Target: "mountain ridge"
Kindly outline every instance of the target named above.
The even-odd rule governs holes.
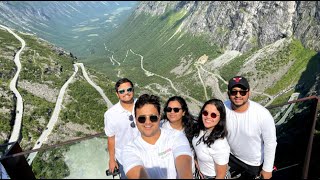
[[[190,1],[162,2],[144,1],[140,3],[135,12],[135,17],[143,12],[148,14],[161,16],[164,15],[169,8],[177,11],[186,10],[188,15],[184,17],[182,28],[191,33],[196,35],[202,33],[209,34],[211,42],[217,44],[222,48],[228,50],[237,50],[242,52],[247,51],[257,46],[261,48],[282,38],[293,36],[297,39],[301,40],[305,47],[320,51],[320,3],[313,1],[288,1],[284,2],[274,1],[250,2],[246,1],[233,1],[229,2],[215,1]]]

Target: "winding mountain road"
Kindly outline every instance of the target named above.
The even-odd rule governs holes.
[[[14,35],[21,43],[22,45],[21,47],[15,55],[14,60],[15,63],[17,67],[17,70],[15,75],[13,79],[11,80],[10,85],[10,90],[13,91],[14,94],[16,98],[16,115],[13,130],[10,137],[9,142],[14,142],[19,140],[20,133],[21,129],[22,120],[23,106],[23,101],[22,97],[16,87],[18,79],[21,69],[20,54],[25,47],[25,41],[10,29],[8,27],[1,25],[0,26],[1,27],[5,29],[10,33]]]
[[[114,105],[111,102],[104,93],[104,91],[91,80],[88,75],[83,64],[84,63],[77,63],[73,65],[75,70],[71,77],[66,82],[62,87],[56,102],[55,108],[47,126],[46,130],[44,130],[39,138],[36,142],[35,147],[34,145],[33,150],[40,148],[42,146],[43,142],[45,142],[50,134],[51,134],[52,130],[58,119],[62,104],[64,95],[67,88],[74,78],[78,71],[78,69],[79,65],[81,69],[85,78],[88,82],[91,85],[98,91],[105,101],[107,105],[108,108],[110,108]],[[37,152],[34,152],[29,155],[27,160],[30,165],[37,154]]]
[[[170,84],[172,88],[176,93],[180,93],[181,96],[184,97],[188,98],[198,105],[198,106],[202,106],[203,104],[203,103],[192,97],[188,95],[182,93],[175,87],[173,83],[169,78],[165,77],[162,76],[151,72],[145,69],[144,70],[143,63],[143,58],[145,58],[141,55],[136,53],[130,49],[131,53],[133,53],[135,55],[140,56],[141,64],[141,69],[145,72],[146,76],[157,76],[168,81],[169,81]]]
[[[108,109],[112,107],[113,105],[106,95],[105,95],[104,91],[91,80],[88,75],[83,64],[84,63],[76,63],[76,65],[81,67],[83,74],[88,83],[94,87],[100,94],[103,98],[107,104]]]
[[[74,78],[76,74],[78,71],[78,66],[76,65],[74,65],[75,71],[72,75],[61,88],[57,99],[55,107],[46,129],[44,130],[36,142],[36,143],[33,148],[33,150],[41,147],[44,141],[46,141],[48,136],[49,136],[52,131],[54,126],[56,123],[58,119],[61,108],[63,97],[68,86]],[[30,166],[37,153],[39,152],[34,152],[29,155],[27,160]]]
[[[84,76],[88,83],[92,85],[100,94],[106,102],[108,109],[113,105],[109,99],[107,98],[102,89],[93,82],[89,77],[82,63],[75,63],[74,66],[75,71],[62,87],[58,96],[56,103],[55,108],[45,130],[44,130],[34,146],[33,149],[37,149],[41,147],[44,141],[46,141],[58,119],[62,104],[64,95],[66,90],[68,86],[72,81],[78,71],[78,66],[80,66],[82,70]],[[17,38],[21,42],[22,46],[15,55],[14,60],[17,67],[16,73],[14,77],[10,83],[10,89],[14,94],[16,98],[16,113],[14,126],[8,143],[18,141],[20,136],[22,120],[23,112],[23,100],[21,95],[17,89],[17,84],[19,76],[21,69],[20,54],[25,47],[26,44],[24,40],[15,33],[9,28],[0,24],[0,27],[6,30]],[[28,163],[31,164],[37,153],[36,151],[28,156]]]

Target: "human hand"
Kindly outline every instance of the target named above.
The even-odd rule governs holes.
[[[261,170],[260,175],[262,179],[270,179],[272,176],[272,172],[267,172],[263,170]]]
[[[119,169],[118,166],[117,162],[113,159],[110,159],[109,162],[109,170],[112,174],[114,171],[116,169],[114,168]]]

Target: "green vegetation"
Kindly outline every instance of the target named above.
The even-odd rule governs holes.
[[[118,97],[116,96],[115,89],[115,82],[111,81],[112,80],[105,75],[106,74],[101,73],[89,68],[85,67],[87,72],[91,79],[95,84],[103,89],[105,94],[109,99],[112,103],[112,104],[116,104],[118,101]],[[80,71],[79,73],[81,73]]]
[[[292,91],[288,91],[288,92],[283,94],[276,98],[275,99],[271,104],[271,105],[275,105],[283,103],[288,101],[290,97],[292,94],[293,92],[294,94],[294,90],[290,90]]]
[[[239,71],[245,62],[246,59],[252,55],[258,50],[257,48],[253,48],[253,49],[233,59],[227,64],[219,69],[220,75],[227,81],[231,78],[237,75]]]
[[[72,97],[73,101],[65,105],[66,108],[60,112],[60,117],[63,122],[73,122],[79,124],[87,124],[91,126],[91,128],[102,133],[104,124],[103,117],[104,114],[107,109],[107,105],[106,104],[101,97],[101,95],[83,78],[69,85],[69,90],[70,90],[68,94]]]
[[[255,96],[253,97],[255,98],[252,98],[253,101],[260,102],[264,101],[265,99],[270,100],[269,98],[264,95],[257,95]]]
[[[293,86],[297,84],[303,72],[305,71],[308,64],[312,57],[316,55],[316,53],[314,50],[306,49],[302,46],[301,42],[297,40],[293,40],[286,50],[280,54],[278,55],[287,54],[287,57],[283,57],[280,59],[282,59],[286,58],[288,62],[288,60],[294,61],[294,62],[290,68],[290,69],[279,81],[278,80],[274,86],[268,88],[265,92],[271,95],[275,95],[276,94],[280,91],[289,87]],[[317,61],[313,61],[314,64]],[[313,67],[317,69],[317,66]],[[313,72],[312,70],[309,71]],[[288,53],[283,53],[286,52]]]
[[[171,26],[172,26],[176,23],[180,21],[182,19],[184,18],[182,17],[187,17],[184,15],[186,15],[188,11],[187,11],[183,9],[179,10],[181,11],[175,12],[173,11],[175,10],[171,10],[168,12],[169,13],[164,15],[168,17],[168,24],[166,25]],[[165,18],[164,16],[163,18]]]
[[[53,46],[32,36],[25,35],[21,35],[26,42],[26,51],[23,51],[21,58],[21,63],[24,68],[23,69],[20,74],[20,80],[26,80],[32,82],[36,82],[41,84],[46,83],[50,88],[62,87],[66,80],[71,76],[74,71],[73,64],[75,60],[68,55],[70,54],[59,54],[59,52],[55,51]]]
[[[69,54],[47,42],[39,39],[34,36],[22,34],[18,33],[20,37],[24,39],[26,43],[26,47],[22,52],[20,57],[22,68],[18,81],[26,81],[46,85],[50,88],[55,89],[60,89],[73,73],[75,68],[73,66],[74,60]],[[0,132],[9,135],[11,128],[10,122],[15,103],[12,99],[13,95],[9,89],[9,84],[15,73],[15,65],[13,59],[15,53],[21,45],[19,41],[13,36],[7,32],[0,30],[0,37],[1,41],[0,48],[2,55],[0,58],[0,89],[6,96],[0,95],[0,105],[7,110],[0,113]],[[23,98],[24,104],[24,113],[22,121],[22,138],[21,145],[23,149],[27,149],[31,148],[42,132],[45,128],[55,107],[55,103],[52,103],[29,92],[21,88],[17,88]],[[70,92],[72,98],[77,99],[76,105],[72,105],[70,112],[64,112],[64,117],[68,116],[72,117],[77,110],[81,110],[79,117],[96,130],[102,131],[103,122],[101,120],[106,109],[106,105],[103,101],[103,99],[99,93],[85,81],[83,86],[70,89],[80,92]],[[106,76],[93,70],[88,73],[94,76],[94,81],[102,88],[113,103],[118,102],[114,92],[114,83]],[[91,95],[86,98],[83,92],[90,92]],[[5,142],[5,139],[0,139],[1,142]],[[81,69],[79,69],[78,74],[81,74]],[[90,104],[83,103],[84,100]],[[95,116],[99,113],[99,117]]]
[[[205,54],[213,59],[221,53],[216,46],[210,44],[206,35],[196,36],[189,34],[183,34],[178,30],[182,19],[188,16],[188,14],[182,11],[175,12],[173,11],[168,11],[165,15],[158,17],[152,17],[142,14],[136,17],[137,18],[132,17],[114,33],[112,37],[107,41],[106,46],[113,54],[106,51],[106,58],[98,61],[93,61],[87,60],[84,62],[96,69],[105,73],[114,81],[118,80],[117,74],[120,69],[121,76],[130,78],[134,82],[138,82],[140,87],[153,83],[160,83],[164,81],[164,85],[170,85],[169,82],[158,77],[152,76],[146,76],[143,70],[140,68],[141,62],[140,56],[133,54],[130,49],[135,53],[143,55],[143,67],[148,71],[152,72],[170,79],[176,83],[180,82],[188,87],[191,96],[196,98],[203,99],[203,88],[199,93],[199,87],[182,81],[180,80],[197,81],[189,75],[177,78],[175,73],[170,72],[173,68],[178,66],[182,58],[194,62],[200,57]],[[112,56],[122,64],[119,67],[118,64],[113,65],[109,59]],[[128,52],[128,56],[126,57],[127,52]]]
[[[12,34],[5,30],[1,29],[0,30],[1,45],[1,49],[6,46],[13,46],[17,48],[21,45],[20,41],[13,36]]]
[[[32,169],[37,179],[61,179],[66,177],[70,175],[70,173],[67,165],[64,161],[64,154],[69,148],[69,146],[64,146],[64,147],[57,149],[52,149],[51,151],[39,152],[35,159],[33,161],[32,165]]]
[[[24,147],[31,147],[40,136],[42,132],[45,128],[49,120],[54,109],[55,105],[54,103],[51,103],[30,93],[25,90],[19,88],[18,90],[23,98],[24,102],[24,114],[22,120],[22,135],[23,141],[22,139],[21,146]]]
[[[19,41],[11,34],[5,30],[0,29],[0,66],[0,110],[0,125],[0,133],[8,137],[10,136],[11,129],[10,122],[12,116],[11,112],[12,112],[14,108],[13,99],[13,94],[9,88],[10,81],[11,81],[15,74],[15,70],[16,66],[13,60],[14,59],[15,51],[21,46]],[[4,143],[6,140],[4,136],[1,136],[0,140],[0,144]]]
[[[218,79],[219,87],[221,91],[222,92],[226,92],[228,89],[227,84],[225,84],[219,77]]]

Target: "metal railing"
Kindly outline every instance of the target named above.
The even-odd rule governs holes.
[[[309,134],[305,137],[307,141],[307,145],[304,152],[305,152],[302,168],[301,176],[299,177],[294,177],[297,178],[308,179],[309,170],[310,162],[312,151],[314,135],[315,135],[315,130],[318,113],[319,107],[320,98],[316,96],[311,96],[309,97],[303,98],[291,101],[277,105],[275,105],[267,107],[267,109],[272,110],[286,105],[297,104],[307,102],[309,103],[309,107],[304,111],[309,111],[308,115],[303,116],[303,112],[301,117],[307,117],[306,119],[302,119],[299,121],[304,121],[305,126],[301,127],[302,128],[306,128],[301,130],[304,130],[307,134],[309,131]],[[298,166],[302,166],[298,163],[293,163],[288,165],[277,170],[275,174],[283,170],[287,170],[291,168],[295,170],[292,171],[301,170]],[[302,148],[300,147],[295,147],[298,148]],[[277,159],[277,155],[276,153],[276,157]],[[296,157],[292,157],[293,159]],[[294,151],[294,149],[291,150]]]

